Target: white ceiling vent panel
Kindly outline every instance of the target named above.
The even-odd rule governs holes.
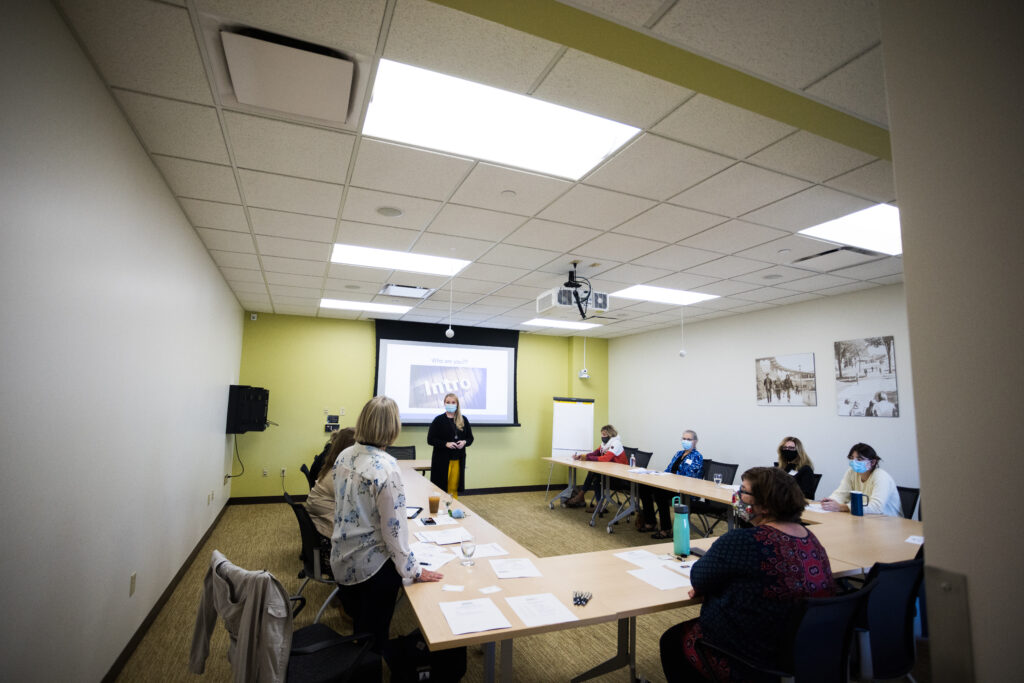
[[[345,123],[348,115],[354,68],[353,62],[337,57],[318,53],[226,31],[220,31],[221,39],[235,97],[239,102],[259,108],[330,121]]]

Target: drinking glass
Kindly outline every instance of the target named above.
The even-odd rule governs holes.
[[[461,541],[460,548],[464,559],[460,562],[463,566],[472,566],[476,563],[471,559],[476,549],[476,543],[474,538],[468,538]]]
[[[722,474],[720,473],[715,473],[713,476],[713,480],[716,486],[720,487],[722,483]]]

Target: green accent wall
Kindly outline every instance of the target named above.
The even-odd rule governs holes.
[[[292,493],[305,494],[309,489],[299,468],[321,450],[327,436],[323,431],[325,407],[333,414],[343,407],[342,427],[353,426],[362,406],[372,397],[375,361],[375,334],[373,322],[262,314],[255,321],[245,320],[239,383],[267,388],[270,393],[268,418],[279,424],[261,432],[252,432],[236,436],[239,452],[245,464],[245,474],[232,480],[232,498],[280,495],[282,488],[280,469],[286,467],[285,488]],[[476,443],[468,450],[467,489],[545,484],[550,466],[539,459],[550,454],[553,396],[595,398],[595,430],[607,422],[608,386],[608,342],[600,339],[587,339],[587,366],[592,378],[583,381],[577,377],[582,365],[583,338],[521,334],[518,357],[518,403],[520,427],[481,427],[475,430]],[[397,445],[416,445],[418,457],[429,458],[430,450],[426,443],[427,427],[406,427]],[[233,474],[241,471],[237,459],[233,461]],[[265,466],[269,476],[261,476]],[[560,480],[565,472],[555,473]]]

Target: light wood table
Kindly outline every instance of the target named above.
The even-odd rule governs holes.
[[[411,470],[423,473],[423,477],[428,476],[424,473],[432,469],[431,459],[402,459],[400,460],[396,460],[400,467],[406,470]]]

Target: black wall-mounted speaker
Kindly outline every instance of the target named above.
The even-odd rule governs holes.
[[[250,431],[265,431],[267,423],[269,391],[263,388],[253,387],[245,385],[231,385],[229,389],[229,400],[226,425],[226,433],[233,434],[238,434]]]

